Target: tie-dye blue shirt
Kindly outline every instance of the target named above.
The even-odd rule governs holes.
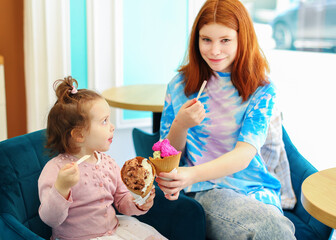
[[[255,92],[247,101],[243,102],[232,82],[230,73],[222,73],[218,72],[217,77],[212,77],[208,82],[204,90],[199,99],[204,105],[206,112],[206,116],[200,125],[193,127],[188,130],[187,138],[184,155],[181,160],[189,166],[198,165],[213,160],[230,151],[235,147],[237,141],[246,142],[252,145],[257,149],[257,153],[247,168],[231,175],[209,181],[196,183],[184,189],[187,192],[194,192],[217,188],[228,188],[233,189],[238,192],[252,197],[267,204],[271,204],[277,206],[281,212],[280,193],[280,182],[267,171],[265,164],[260,155],[260,150],[266,139],[268,127],[272,113],[275,97],[275,92],[274,85],[271,83],[258,88]],[[181,106],[188,100],[197,97],[197,92],[187,98],[184,92],[184,85],[182,75],[178,75],[168,84],[163,113],[162,113],[160,134],[162,139],[166,137],[170,129],[172,123]]]

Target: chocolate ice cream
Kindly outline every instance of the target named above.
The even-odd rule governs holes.
[[[124,183],[130,191],[139,195],[143,197],[147,195],[152,186],[154,179],[155,173],[155,169],[150,162],[146,159],[142,157],[136,157],[125,162],[121,170],[121,176]]]

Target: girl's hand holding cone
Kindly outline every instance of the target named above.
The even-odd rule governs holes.
[[[147,211],[153,206],[154,202],[155,192],[155,188],[152,188],[151,193],[150,191],[150,195],[147,199],[145,203],[141,205],[137,204],[134,204],[138,207],[137,208],[143,211]]]
[[[186,187],[193,184],[195,182],[190,182],[191,179],[195,179],[192,175],[195,171],[191,171],[192,167],[179,167],[177,172],[175,173],[166,173],[162,172],[160,173],[158,178],[156,178],[156,181],[161,190],[165,193],[165,197],[169,200],[174,200],[178,199],[179,194],[181,190],[182,190]],[[164,180],[166,179],[172,179],[170,180]]]

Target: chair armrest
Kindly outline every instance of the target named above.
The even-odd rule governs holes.
[[[293,144],[290,139],[285,129],[283,127],[283,139],[285,146],[286,153],[289,161],[291,178],[292,184],[297,200],[297,202],[293,210],[288,210],[287,212],[293,213],[296,217],[300,219],[305,225],[311,229],[310,231],[314,232],[315,236],[320,236],[321,239],[327,239],[331,232],[331,228],[323,224],[311,216],[304,208],[301,202],[301,189],[303,181],[309,176],[318,171],[315,167],[301,155],[297,149]],[[296,226],[297,229],[300,226]],[[306,237],[303,239],[307,239]]]
[[[205,214],[203,209],[197,201],[185,195],[181,192],[178,200],[172,201],[166,199],[161,189],[156,185],[156,194],[153,207],[144,215],[136,216],[137,219],[152,226],[168,239],[181,240],[189,239],[198,240],[196,239],[204,240],[206,234],[205,225],[206,227],[205,218]]]
[[[1,213],[0,216],[0,239],[5,239],[26,240],[45,240],[31,231],[10,214],[6,213]]]
[[[307,177],[316,172],[317,172],[317,169],[304,158],[297,149],[292,142],[287,133],[285,129],[283,127],[283,139],[287,156],[289,161],[291,178],[293,188],[296,196],[298,200],[296,205],[294,209],[294,211],[300,211],[301,213],[298,215],[303,216],[300,214],[306,215],[308,218],[309,214],[305,212],[307,211],[302,212],[302,211],[303,209],[300,199],[301,193],[301,187],[303,182]]]

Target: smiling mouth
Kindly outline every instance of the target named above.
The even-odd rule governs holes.
[[[111,143],[112,143],[112,139],[114,138],[110,138],[107,140]]]
[[[217,63],[223,60],[224,59],[208,59],[212,62]]]

